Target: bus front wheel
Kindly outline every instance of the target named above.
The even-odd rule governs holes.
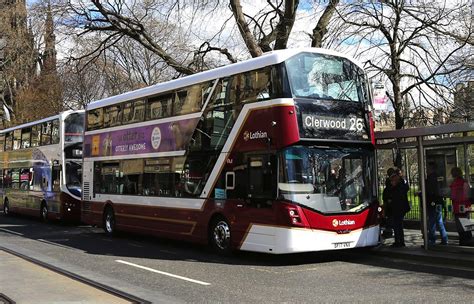
[[[219,254],[223,254],[225,255],[231,253],[231,231],[229,223],[224,218],[220,217],[213,220],[209,232],[209,242],[215,252]]]
[[[9,216],[10,215],[9,206],[8,200],[5,200],[3,206],[3,211],[5,216]]]
[[[48,218],[48,208],[46,203],[44,201],[41,205],[40,212],[40,217],[41,221],[46,222],[47,222]]]
[[[110,207],[108,207],[105,212],[104,217],[104,225],[103,223],[104,231],[105,231],[107,235],[113,235],[115,232],[115,217],[113,209]]]

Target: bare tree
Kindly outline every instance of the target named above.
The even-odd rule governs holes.
[[[468,1],[449,6],[445,3],[433,3],[398,1],[389,1],[380,2],[362,2],[351,5],[350,9],[339,13],[339,17],[354,28],[347,39],[355,39],[368,46],[359,55],[372,58],[365,62],[372,71],[384,74],[390,81],[391,89],[388,96],[392,103],[395,111],[395,129],[404,129],[406,118],[403,114],[404,100],[409,100],[419,107],[424,103],[434,102],[446,96],[446,76],[466,68],[462,63],[454,60],[455,56],[465,50],[473,34],[472,31],[463,35],[463,39],[452,39],[452,35],[441,35],[439,29],[442,23],[444,28],[454,28],[458,22],[465,22],[471,15]],[[432,103],[431,107],[436,109],[436,105]]]
[[[3,3],[0,9],[0,97],[2,104],[1,108],[2,123],[7,116],[13,120],[7,124],[24,121],[22,113],[20,113],[21,101],[17,100],[18,91],[24,87],[29,85],[31,79],[34,75],[35,64],[37,57],[37,51],[34,46],[32,33],[28,30],[26,7],[20,2],[13,3]]]
[[[76,33],[80,36],[86,36],[99,33],[96,37],[101,41],[90,52],[72,56],[76,59],[93,59],[102,54],[105,50],[113,48],[126,38],[133,40],[144,48],[158,56],[161,62],[175,70],[180,75],[187,75],[214,66],[212,62],[216,56],[208,56],[212,53],[222,56],[229,62],[234,62],[238,60],[236,54],[232,54],[227,44],[228,40],[223,43],[217,39],[228,25],[231,17],[235,20],[236,27],[250,55],[254,57],[275,49],[286,49],[296,18],[299,0],[267,0],[264,6],[250,14],[245,9],[240,0],[229,0],[228,5],[222,1],[196,1],[192,0],[164,1],[152,0],[147,2],[135,1],[87,1],[66,2],[67,12],[64,16],[64,24],[82,29]],[[230,9],[231,16],[213,33],[207,31],[207,37],[199,37],[197,27],[202,27],[198,20],[198,14],[206,15],[215,12],[228,14]],[[327,28],[339,1],[330,1],[322,17],[316,25],[311,36],[311,44],[318,46],[322,45],[322,41],[327,32]],[[178,42],[185,46],[176,46],[176,40],[169,41],[170,36],[174,38],[182,36],[186,41]],[[204,60],[207,55],[210,59],[210,63]],[[159,31],[164,31],[168,35],[161,35]]]

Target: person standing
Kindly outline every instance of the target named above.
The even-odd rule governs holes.
[[[407,195],[409,188],[408,183],[404,181],[401,175],[401,171],[397,168],[390,177],[390,188],[387,189],[386,197],[390,207],[394,232],[395,241],[392,247],[405,247],[404,236],[403,224],[403,220],[405,215],[410,209]]]
[[[470,208],[471,204],[468,198],[468,194],[470,190],[468,183],[463,179],[463,175],[462,171],[459,167],[455,167],[451,169],[451,174],[454,179],[450,186],[451,193],[451,197],[456,226],[459,236],[459,245],[468,245],[472,238],[472,234],[471,231],[465,231],[459,219],[462,218],[467,218],[467,214],[464,209]]]
[[[391,186],[391,182],[390,178],[393,173],[395,172],[395,168],[389,168],[387,171],[387,177],[385,181],[385,186],[384,188],[382,197],[383,201],[384,212],[385,228],[383,232],[383,236],[386,238],[392,237],[393,233],[393,228],[392,219],[391,208],[389,200],[389,193]]]
[[[448,236],[444,224],[442,216],[442,212],[443,200],[439,192],[439,188],[436,171],[436,166],[434,162],[429,162],[427,168],[426,191],[427,208],[428,222],[428,241],[429,245],[435,245],[436,239],[436,228],[438,228],[442,239],[441,244],[446,246],[448,242]]]

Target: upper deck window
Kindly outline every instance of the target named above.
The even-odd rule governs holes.
[[[122,116],[122,106],[123,105],[119,104],[118,105],[114,105],[105,108],[104,119],[104,127],[109,127],[116,126],[121,124]]]
[[[171,116],[172,104],[173,98],[172,100],[173,95],[171,94],[167,94],[169,95],[164,95],[151,98],[148,100],[147,109],[147,119],[149,120],[162,118]]]
[[[363,71],[356,65],[347,59],[331,55],[308,53],[303,53],[293,57],[286,61],[286,65],[290,86],[294,97],[325,99],[331,99],[355,102],[363,102],[367,100],[366,88]]]
[[[31,136],[31,128],[29,127],[27,128],[23,128],[22,131],[22,135],[21,148],[24,149],[29,148],[31,144],[30,138]]]
[[[5,139],[5,134],[3,133],[1,134],[0,135],[0,152],[3,151],[4,151]]]
[[[82,141],[83,136],[84,124],[84,113],[73,113],[66,117],[64,124],[65,132],[65,136],[64,138],[65,142],[77,142]]]
[[[208,96],[211,87],[214,82],[207,82],[205,83],[197,84],[186,88],[182,90],[175,92],[174,108],[173,115],[181,115],[198,112],[201,110]]]
[[[36,147],[40,145],[41,133],[41,125],[39,124],[37,125],[32,126],[31,133],[31,145],[32,147]]]
[[[60,141],[60,134],[59,125],[59,121],[60,120],[56,119],[52,121],[52,144],[58,144]]]
[[[5,151],[12,150],[13,134],[13,132],[8,132],[7,134],[6,132],[5,143]]]
[[[103,108],[97,108],[99,109],[95,109],[88,111],[87,116],[87,120],[88,130],[93,130],[102,128],[103,124]]]
[[[133,123],[140,122],[144,120],[145,110],[145,101],[143,100],[139,100],[132,102],[128,102],[123,105],[123,109],[122,124],[128,124]]]
[[[16,150],[21,148],[21,135],[22,131],[21,129],[17,129],[13,131],[13,150]]]
[[[51,144],[51,138],[52,126],[52,122],[50,121],[46,122],[45,121],[42,125],[41,138],[41,145],[47,145]]]
[[[232,76],[232,82],[229,89],[230,89],[229,95],[230,101],[236,104],[245,103],[250,103],[265,100],[270,98],[271,90],[271,67],[261,69],[257,70],[243,73]]]

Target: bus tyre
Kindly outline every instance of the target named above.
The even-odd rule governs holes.
[[[113,208],[109,207],[107,207],[104,214],[104,219],[103,228],[107,235],[111,235],[110,236],[115,234],[115,217],[114,213]]]
[[[46,203],[44,201],[41,205],[40,212],[40,217],[41,221],[46,222],[48,221],[48,208]]]
[[[5,200],[3,206],[4,217],[5,216],[9,216],[10,214],[10,212],[8,200]]]
[[[227,255],[231,253],[231,231],[230,226],[227,221],[223,217],[218,217],[211,222],[209,233],[209,243],[214,251],[219,254],[223,255]]]

